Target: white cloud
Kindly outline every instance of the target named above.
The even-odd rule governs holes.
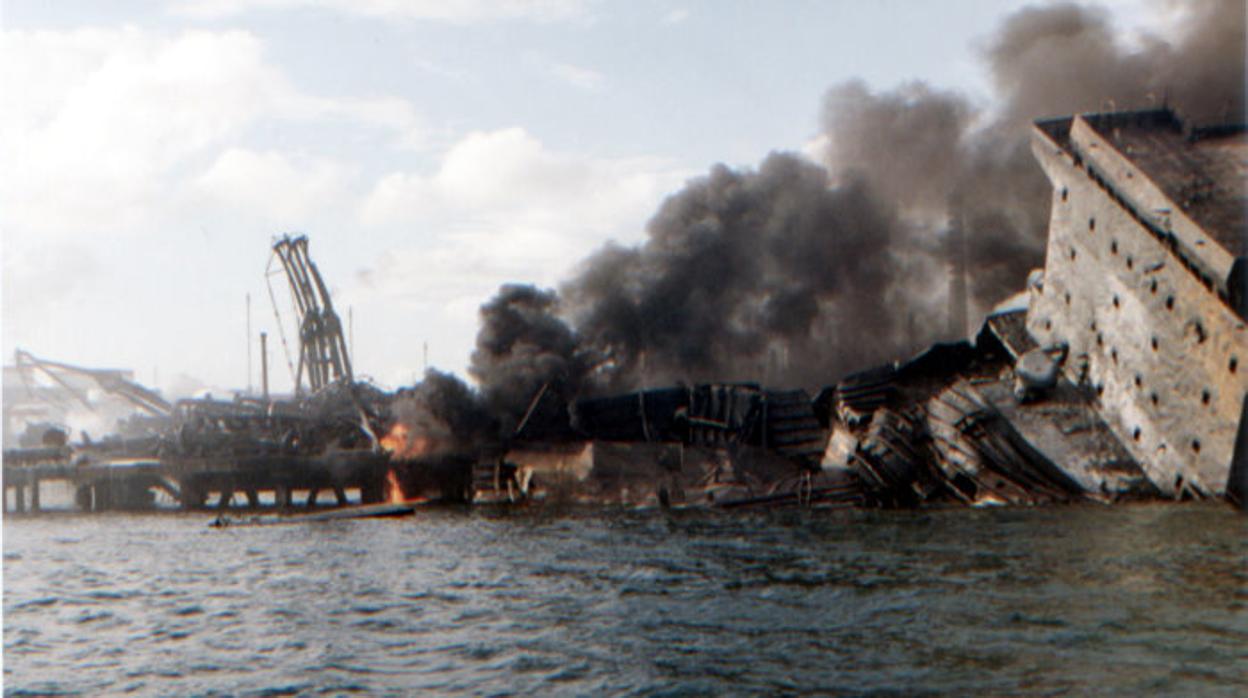
[[[585,18],[589,15],[586,0],[193,0],[173,4],[170,11],[186,16],[209,19],[228,17],[256,10],[290,9],[299,7],[320,8],[342,13],[388,19],[439,21],[462,24],[486,21],[515,20],[535,21],[543,23]]]
[[[601,88],[605,82],[605,76],[599,72],[592,69],[561,61],[552,60],[538,51],[531,50],[523,53],[523,60],[527,68],[535,74],[547,78],[553,78],[565,84],[581,90],[590,91],[595,91]]]
[[[255,119],[278,76],[260,61],[258,41],[240,31],[217,34],[194,32],[172,41],[156,39],[132,27],[119,30],[85,30],[61,34],[7,32],[1,50],[9,98],[1,115],[0,154],[19,166],[0,175],[0,195],[5,203],[10,225],[20,230],[53,231],[93,225],[128,228],[142,202],[155,197],[165,173],[176,164],[237,132],[242,125]]]
[[[432,177],[403,171],[384,176],[368,198],[362,211],[362,219],[369,225],[389,225],[435,217],[459,222],[457,226],[473,225],[493,229],[510,229],[519,224],[545,229],[585,231],[589,235],[617,233],[634,226],[634,236],[658,199],[685,176],[665,161],[651,158],[601,159],[551,151],[520,127],[468,134],[447,152]]]
[[[565,63],[551,63],[550,70],[555,76],[567,83],[580,89],[589,90],[596,90],[602,86],[604,79],[602,74],[594,70]]]
[[[90,283],[91,278],[103,271],[100,262],[91,251],[71,244],[57,243],[34,249],[6,249],[3,258],[3,282],[4,294],[11,300],[20,299],[31,293],[44,302],[57,303],[71,298],[76,290]]]
[[[250,129],[266,121],[339,121],[390,133],[397,145],[420,146],[424,129],[411,104],[395,98],[361,99],[327,98],[303,93],[265,59],[261,42],[247,31],[187,32],[169,39],[128,27],[64,32],[6,32],[0,45],[0,68],[8,96],[0,112],[0,159],[17,165],[0,172],[0,192],[10,232],[33,234],[73,234],[84,229],[119,231],[138,228],[175,197],[189,172],[208,163],[230,144],[245,138]]]
[[[275,223],[279,229],[296,228],[320,212],[331,210],[346,203],[347,179],[342,167],[331,160],[311,156],[289,157],[277,151],[258,152],[241,148],[230,148],[221,154],[207,171],[196,179],[195,186],[198,191],[211,199],[213,204],[229,209],[249,211]]]
[[[670,11],[664,16],[662,20],[664,24],[673,25],[680,24],[689,18],[690,14],[689,10],[682,8],[677,8]]]

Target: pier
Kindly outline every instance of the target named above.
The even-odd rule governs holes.
[[[317,507],[322,493],[333,493],[331,507],[352,504],[348,491],[358,491],[358,503],[371,504],[385,501],[389,460],[386,454],[363,449],[331,451],[319,456],[257,456],[232,459],[193,457],[170,459],[123,459],[75,463],[70,448],[4,450],[3,480],[6,512],[31,513],[42,511],[41,485],[60,480],[73,490],[75,507],[80,511],[145,510],[156,508],[156,493],[162,492],[181,509],[194,510],[221,509],[236,506],[284,509]]]

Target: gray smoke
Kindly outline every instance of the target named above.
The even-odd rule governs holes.
[[[720,165],[668,198],[648,224],[646,241],[635,247],[609,245],[591,256],[557,294],[528,287],[507,285],[482,310],[483,324],[470,369],[491,412],[515,425],[536,391],[546,384],[561,397],[684,381],[748,380],[810,388],[834,382],[848,371],[896,358],[945,337],[951,228],[964,232],[972,319],[1022,286],[1029,270],[1042,264],[1050,188],[1028,150],[1029,125],[1034,119],[1091,110],[1141,108],[1167,103],[1195,122],[1243,119],[1245,12],[1243,0],[1193,3],[1175,42],[1145,36],[1134,48],[1119,44],[1105,12],[1072,4],[1027,8],[1009,17],[983,53],[1000,99],[994,112],[977,109],[965,95],[915,82],[877,94],[856,81],[831,88],[825,98],[821,124],[827,144],[822,167],[792,154],[772,153],[755,169],[736,170]]]
[[[1160,106],[1164,102],[1178,108],[1183,117],[1196,123],[1242,120],[1245,107],[1245,41],[1246,5],[1242,0],[1200,0],[1183,4],[1186,13],[1174,44],[1154,36],[1141,37],[1138,49],[1123,48],[1117,41],[1105,11],[1068,4],[1023,9],[1009,18],[986,53],[996,88],[1008,106],[1002,117],[1003,125],[1018,130],[1037,118],[1083,112]]]

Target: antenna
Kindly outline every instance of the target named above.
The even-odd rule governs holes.
[[[273,290],[271,280],[272,276],[280,272],[272,271],[272,263],[276,255],[271,255],[265,273],[266,288],[267,288],[275,318],[280,340],[287,365],[291,375],[292,383],[295,381],[295,369],[291,357],[276,297]]]
[[[250,293],[246,293],[246,340],[247,362],[247,393],[251,394],[253,390],[252,379],[252,344],[251,339],[252,335],[251,324],[251,308]]]

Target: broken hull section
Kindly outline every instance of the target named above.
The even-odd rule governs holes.
[[[710,448],[668,443],[641,443],[598,441],[579,444],[575,450],[533,445],[507,453],[507,462],[514,464],[515,484],[510,497],[493,497],[479,488],[477,501],[517,501],[638,506],[742,508],[748,506],[776,506],[821,503],[857,503],[858,485],[852,473],[813,471],[777,453],[752,447]]]

